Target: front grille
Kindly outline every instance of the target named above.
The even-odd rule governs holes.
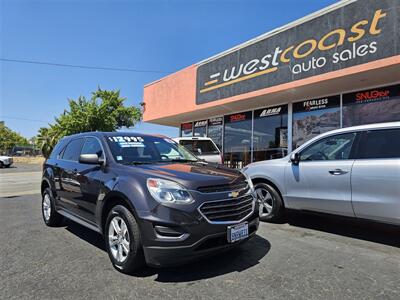
[[[245,181],[240,183],[234,184],[227,184],[214,186],[200,187],[197,189],[199,192],[206,193],[227,192],[225,191],[241,190],[247,188],[248,184]]]
[[[252,195],[247,195],[234,199],[229,199],[206,202],[201,205],[199,209],[201,213],[210,223],[229,222],[235,222],[240,221],[252,213],[254,209],[254,201]]]

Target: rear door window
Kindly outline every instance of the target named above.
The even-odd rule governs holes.
[[[202,155],[219,154],[219,150],[216,147],[211,141],[207,140],[181,140],[179,143],[187,149],[193,153],[197,155]]]
[[[78,161],[84,141],[83,137],[78,139],[72,140],[67,146],[63,154],[62,159],[72,161]]]
[[[400,158],[400,129],[386,129],[382,130],[373,130],[365,132],[361,144],[359,148],[359,153],[358,157],[362,159],[368,159],[391,158]]]

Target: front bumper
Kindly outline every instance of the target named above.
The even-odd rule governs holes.
[[[242,222],[248,222],[249,230],[249,237],[241,241],[234,243],[228,243],[227,234],[227,227],[231,224],[211,224],[201,217],[194,222],[180,222],[176,219],[172,222],[169,220],[161,220],[149,215],[140,217],[140,225],[144,252],[147,264],[156,267],[176,265],[183,264],[209,255],[227,250],[236,247],[252,237],[256,232],[259,226],[258,209],[258,205],[256,205],[254,212]],[[181,236],[177,238],[172,238],[159,235],[156,230],[156,226],[164,226],[182,232]],[[173,213],[171,213],[172,219],[174,219]]]
[[[13,159],[11,158],[7,158],[9,159],[4,159],[3,162],[4,165],[7,166],[11,166],[13,163]]]

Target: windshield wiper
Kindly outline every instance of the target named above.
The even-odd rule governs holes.
[[[149,164],[157,163],[157,161],[133,161],[129,162],[121,163],[124,165],[134,165]]]
[[[198,162],[198,160],[184,159],[170,159],[168,160],[163,161],[165,162]]]

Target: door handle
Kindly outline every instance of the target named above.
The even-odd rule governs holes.
[[[348,173],[349,172],[341,169],[335,169],[333,170],[327,171],[332,175],[343,175]]]

